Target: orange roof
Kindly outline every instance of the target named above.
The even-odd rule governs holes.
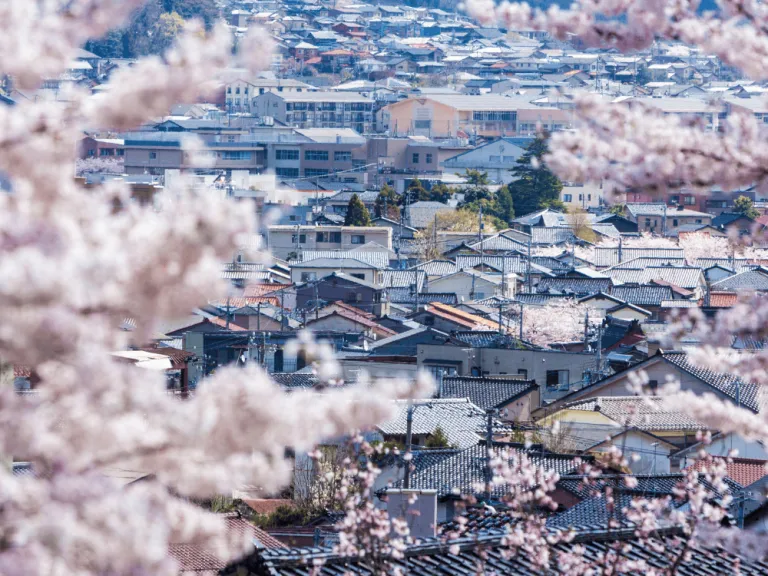
[[[744,487],[748,486],[768,475],[766,468],[768,461],[764,460],[741,458],[732,458],[730,462],[726,461],[727,476]],[[697,461],[690,467],[699,470],[705,467],[706,463],[702,461]]]
[[[258,514],[271,514],[280,507],[288,507],[293,508],[294,504],[292,500],[288,499],[243,499],[243,502]]]
[[[288,287],[288,285],[282,284],[251,284],[244,288],[243,296],[247,298],[263,296],[272,292]]]
[[[480,326],[495,330],[499,329],[498,323],[476,315],[459,310],[451,306],[437,302],[433,302],[428,305],[428,311],[438,316],[465,326],[471,329]]]
[[[713,308],[730,308],[736,304],[738,296],[735,292],[724,292],[712,291],[710,294],[710,302],[709,306]]]
[[[375,318],[374,314],[365,311],[356,307],[350,305],[339,300],[332,303],[331,306],[337,306],[345,309],[361,316],[369,318]]]
[[[379,335],[386,337],[393,336],[397,333],[386,327],[382,326],[363,313],[352,307],[338,306],[338,302],[326,308],[322,311],[317,319],[309,317],[306,319],[308,324],[335,314],[371,329]]]
[[[211,323],[216,325],[222,328],[227,328],[227,324],[226,320],[218,317],[212,317],[202,320],[207,320]],[[245,331],[248,329],[237,325],[231,321],[229,323],[229,329],[232,331]]]

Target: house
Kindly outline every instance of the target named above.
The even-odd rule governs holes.
[[[745,236],[751,234],[756,221],[740,213],[732,213],[724,212],[712,219],[712,226],[727,232],[734,231],[740,236]]]
[[[468,270],[461,270],[459,271],[437,279],[430,282],[430,290],[437,292],[450,293],[455,293],[460,301],[482,299],[501,292],[501,287],[502,281],[499,275],[498,277]],[[512,286],[507,286],[507,290],[508,294],[514,294],[514,282]]]
[[[295,286],[296,298],[296,307],[301,310],[314,310],[326,303],[340,301],[353,305],[354,307],[378,316],[386,315],[388,309],[384,297],[383,289],[379,286],[339,272],[333,272],[315,281]]]
[[[478,407],[484,410],[498,410],[500,420],[515,422],[528,422],[533,409],[537,408],[540,404],[538,386],[535,382],[521,379],[517,377],[475,377],[451,375],[445,375],[441,373],[437,380],[437,388],[435,394],[437,398],[467,398]]]
[[[704,431],[707,427],[682,412],[667,410],[661,397],[615,396],[593,396],[586,399],[565,403],[556,411],[537,421],[538,425],[551,428],[555,421],[559,423],[561,433],[573,439],[576,450],[588,452],[603,452],[611,445],[624,446],[624,451],[634,474],[670,473],[670,455],[689,445],[699,430]]]
[[[360,331],[373,341],[386,338],[395,335],[395,331],[377,323],[374,314],[365,311],[342,301],[336,301],[329,305],[315,310],[315,311],[305,315],[304,325],[314,330],[348,332]]]
[[[436,216],[442,213],[451,213],[456,209],[441,202],[429,201],[419,201],[406,206],[405,215],[405,222],[410,226],[418,230],[422,230],[434,223]]]
[[[436,302],[424,306],[424,308],[420,310],[410,316],[409,318],[425,326],[429,326],[444,332],[450,332],[456,330],[492,330],[499,331],[500,328],[498,322],[489,320],[480,316],[474,315],[450,306]]]
[[[444,160],[442,164],[444,170],[452,171],[458,174],[468,169],[472,169],[487,173],[490,180],[497,183],[508,183],[513,180],[511,171],[515,166],[518,159],[524,152],[523,144],[519,139],[499,138]]]
[[[667,235],[683,226],[694,224],[712,224],[712,214],[685,209],[684,206],[670,207],[662,203],[649,203],[645,204],[627,203],[626,208],[627,217],[638,225],[638,232],[647,232]]]
[[[374,242],[390,250],[392,249],[392,229],[384,227],[312,226],[269,226],[268,231],[268,246],[273,254],[279,258],[286,258],[292,253],[298,255],[303,250],[349,250],[363,245],[369,242]]]

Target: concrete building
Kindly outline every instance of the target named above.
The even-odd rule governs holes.
[[[318,92],[284,93],[265,92],[252,100],[252,112],[261,117],[271,117],[280,122],[300,128],[351,128],[360,133],[369,133],[373,126],[373,100],[359,94],[348,92]]]
[[[285,259],[293,252],[297,253],[303,250],[320,250],[324,251],[343,250],[349,250],[363,245],[369,242],[374,242],[390,250],[392,249],[392,229],[387,227],[308,226],[270,226],[268,233],[268,247],[276,257]]]

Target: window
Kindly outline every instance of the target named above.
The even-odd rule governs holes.
[[[473,121],[488,122],[496,122],[500,121],[509,122],[516,122],[517,118],[517,115],[515,111],[473,111]]]
[[[430,130],[431,128],[431,120],[415,120],[414,123],[414,128],[418,130]]]
[[[316,272],[302,272],[301,275],[301,281],[304,282],[313,281],[317,279]]]
[[[100,156],[109,156],[113,155],[113,149],[100,149],[99,154],[100,152]]]
[[[433,155],[434,154],[428,153],[426,155],[426,164],[432,164],[433,160]]]
[[[276,160],[299,160],[299,150],[281,149],[276,149],[275,156]]]
[[[430,374],[436,379],[438,379],[440,375],[447,376],[457,376],[457,371],[456,367],[451,366],[431,365],[425,365]]]
[[[581,201],[583,200],[583,194],[579,194],[578,196],[578,200]]]
[[[231,86],[227,88],[227,93],[230,94],[232,93],[232,90]]]
[[[283,87],[282,86],[278,86],[278,92],[282,92],[283,91]]]
[[[299,178],[299,168],[285,168],[277,167],[275,170],[276,176],[283,178]]]
[[[235,94],[240,94],[240,87],[237,87],[235,91]]]
[[[590,201],[591,201],[591,194],[588,194],[587,196],[587,200]]]
[[[695,222],[697,224],[702,224],[702,219],[696,219]]]
[[[309,178],[316,177],[314,178],[327,176],[329,172],[327,169],[305,169],[304,173],[306,177],[311,177]]]
[[[335,151],[334,154],[334,161],[338,161],[336,162],[343,161],[351,161],[352,157],[351,156],[351,152],[349,151]]]
[[[658,381],[656,380],[649,380],[648,385],[649,389],[652,391],[656,391],[658,388]]]
[[[426,326],[433,326],[435,320],[434,316],[428,315],[423,318],[423,324]]]
[[[351,276],[362,280],[365,280],[365,276],[364,273],[353,273],[349,275]]]
[[[222,151],[221,154],[221,158],[225,160],[251,160],[251,151]]]
[[[673,219],[673,227],[677,227],[678,225],[678,219]]]
[[[289,220],[293,222],[296,221],[297,217],[296,215],[289,215]]]
[[[316,232],[316,241],[324,243],[341,243],[341,232]]]
[[[645,225],[646,227],[650,227],[651,225],[651,219],[649,218],[645,218]]]
[[[489,157],[489,161],[492,163],[500,163],[501,161],[501,156],[497,155],[490,155]]]
[[[556,388],[562,385],[568,386],[569,378],[569,370],[548,370],[546,373],[546,386],[549,388]]]
[[[351,238],[351,243],[354,244],[365,244],[365,236],[363,235],[352,235]]]
[[[305,155],[304,159],[308,161],[328,161],[329,157],[328,151],[316,150],[305,150]]]
[[[412,158],[412,163],[417,164],[419,163],[419,153],[413,153]]]
[[[301,244],[305,244],[306,242],[306,234],[299,234],[298,237],[298,243]],[[296,244],[297,242],[297,235],[293,234],[291,240],[292,244]]]
[[[564,194],[563,197],[563,201],[566,202],[572,202],[572,194]]]
[[[684,200],[686,205],[695,205],[696,201],[696,200],[695,196],[692,196],[688,195],[690,196],[685,196]]]
[[[116,155],[119,156],[124,156],[125,154],[125,150],[123,149],[116,149]]]
[[[517,374],[527,380],[528,376],[528,373],[527,369],[518,369],[517,372]]]
[[[265,90],[264,88],[259,88],[259,94],[264,94]]]
[[[503,156],[502,159],[503,163],[508,164],[517,162],[516,161],[516,157],[512,156]]]
[[[149,159],[156,159],[157,157],[157,156],[156,152],[149,152]]]
[[[244,90],[244,94],[247,95],[248,93],[248,89],[249,91],[248,87],[245,87]]]

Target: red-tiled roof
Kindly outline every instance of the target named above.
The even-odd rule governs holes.
[[[710,301],[709,306],[713,308],[730,308],[736,304],[738,296],[735,292],[724,292],[712,291],[710,294]]]
[[[293,507],[293,501],[289,499],[245,499],[242,501],[258,514],[270,514],[282,506],[289,507]]]
[[[380,335],[385,337],[394,336],[396,332],[386,327],[382,326],[364,314],[360,314],[361,311],[351,307],[339,306],[337,302],[319,312],[319,320],[335,314],[368,328]],[[307,317],[307,324],[311,324],[316,319],[312,317]]]
[[[14,365],[14,377],[27,378],[31,377],[31,370],[28,366],[18,365]]]
[[[660,279],[652,279],[650,283],[662,286],[666,286],[670,287],[673,292],[683,297],[687,298],[693,296],[694,292],[687,290],[676,285],[670,282]]]
[[[222,328],[227,328],[227,324],[226,320],[218,317],[213,317],[206,319],[211,323],[216,325]],[[247,328],[242,327],[237,325],[230,321],[229,324],[229,329],[232,331],[247,331]]]
[[[730,462],[726,462],[727,476],[744,487],[748,486],[768,475],[766,468],[766,464],[768,461],[764,460],[741,458],[732,458]],[[697,469],[703,469],[706,465],[703,461],[698,461],[690,467]]]
[[[169,549],[170,555],[180,564],[180,574],[193,573],[199,575],[216,575],[227,566],[228,562],[217,557],[198,544],[170,544]],[[230,536],[236,539],[249,538],[256,540],[266,548],[284,548],[285,546],[279,541],[241,517],[236,513],[226,515],[227,531]]]
[[[289,287],[288,285],[282,284],[253,284],[245,286],[243,294],[245,298],[257,297],[264,296],[281,289]]]

